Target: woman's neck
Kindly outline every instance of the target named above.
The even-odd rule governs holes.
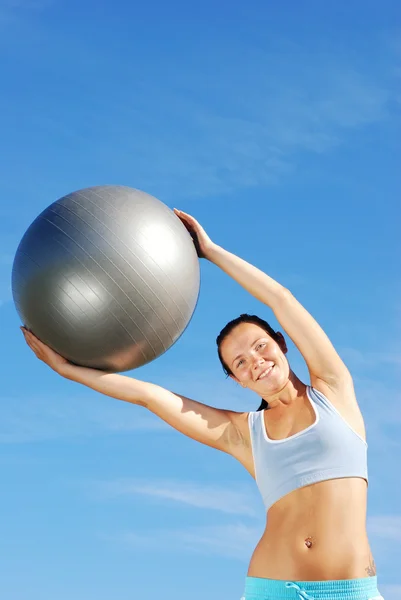
[[[286,384],[278,393],[273,396],[264,398],[268,404],[268,408],[273,410],[283,406],[289,406],[297,399],[305,396],[307,386],[297,377],[293,371],[290,371],[290,375]]]

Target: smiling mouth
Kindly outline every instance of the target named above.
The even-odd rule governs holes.
[[[273,365],[261,373],[258,377],[256,381],[258,381],[267,378],[271,373],[275,365],[273,363]]]

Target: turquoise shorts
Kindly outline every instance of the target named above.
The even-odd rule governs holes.
[[[241,600],[384,600],[377,589],[377,576],[364,578],[344,580],[314,581],[289,581],[250,577],[246,577],[245,591]]]

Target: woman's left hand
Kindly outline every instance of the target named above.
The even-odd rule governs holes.
[[[208,259],[211,251],[216,246],[196,219],[190,215],[178,209],[174,209],[175,213],[180,219],[189,232],[194,242],[197,253],[199,257]]]
[[[71,365],[68,361],[42,342],[31,332],[24,326],[20,328],[24,336],[26,343],[39,359],[45,363],[55,371],[61,375],[63,375],[63,369]]]

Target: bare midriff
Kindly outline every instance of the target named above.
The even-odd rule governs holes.
[[[345,478],[326,481],[295,490],[272,506],[268,511],[266,528],[253,554],[247,575],[253,577],[298,581],[329,580],[362,578],[375,575],[375,568],[367,536],[366,529],[367,485],[365,479],[353,478]]]

